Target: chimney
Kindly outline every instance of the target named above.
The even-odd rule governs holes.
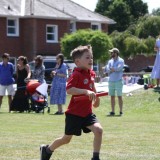
[[[30,14],[33,15],[34,15],[34,0],[30,0]]]

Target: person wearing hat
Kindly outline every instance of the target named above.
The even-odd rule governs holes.
[[[8,98],[9,110],[10,113],[10,108],[14,92],[14,89],[13,84],[15,81],[15,79],[13,77],[14,67],[12,63],[10,62],[9,61],[10,55],[8,53],[4,53],[2,56],[2,62],[0,64],[0,108],[2,104],[3,95],[4,97],[7,90],[8,94]]]
[[[122,95],[123,83],[122,78],[123,74],[124,60],[120,57],[119,56],[119,49],[115,48],[114,48],[110,50],[109,50],[111,58],[108,62],[106,66],[104,68],[105,73],[107,73],[109,77],[108,86],[109,90],[109,94],[111,97],[111,113],[110,111],[109,116],[114,116],[115,114],[115,97],[117,94],[118,99],[119,109],[120,109],[119,114],[121,117],[123,113],[123,102]]]

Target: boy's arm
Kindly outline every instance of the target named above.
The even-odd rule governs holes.
[[[74,95],[76,95],[87,94],[87,90],[86,89],[82,89],[74,87],[70,87],[72,88],[67,89],[67,94]]]
[[[94,100],[95,102],[96,97],[96,93],[93,91],[88,90],[86,89],[82,89],[74,87],[70,87],[72,88],[67,89],[67,94],[74,95],[84,95],[82,94],[87,95],[89,96],[89,100],[92,100],[90,101]]]
[[[96,97],[93,104],[93,107],[97,108],[98,106],[99,108],[100,102],[100,98],[98,97]],[[96,94],[96,91],[95,84],[93,89],[95,92]]]

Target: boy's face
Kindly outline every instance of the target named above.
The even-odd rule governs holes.
[[[77,67],[87,70],[92,68],[93,64],[93,54],[90,52],[84,52],[82,56],[81,57],[76,59],[75,62],[77,66]]]

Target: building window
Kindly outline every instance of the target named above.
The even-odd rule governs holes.
[[[19,36],[19,19],[7,19],[7,36]]]
[[[46,42],[49,43],[57,43],[58,41],[58,29],[57,25],[47,25],[46,28]]]
[[[74,22],[70,22],[70,31],[71,33],[76,31],[76,23]]]
[[[94,30],[101,30],[101,24],[99,23],[92,23],[91,25],[91,29]]]

